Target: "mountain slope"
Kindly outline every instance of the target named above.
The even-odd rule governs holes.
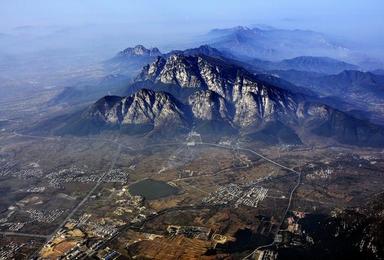
[[[299,223],[304,231],[304,237],[311,236],[313,243],[306,243],[304,247],[292,246],[282,247],[278,250],[280,259],[308,259],[316,256],[316,259],[384,259],[384,203],[383,205],[384,194],[382,193],[368,199],[364,206],[357,208],[350,208],[336,211],[332,217],[320,214],[308,214],[305,218],[300,220]]]
[[[109,75],[97,80],[87,81],[75,84],[71,86],[66,87],[55,96],[47,104],[51,106],[56,105],[79,105],[92,102],[100,97],[108,94],[111,95],[116,95],[121,94],[123,89],[124,89],[129,85],[131,81],[127,76],[119,75]]]

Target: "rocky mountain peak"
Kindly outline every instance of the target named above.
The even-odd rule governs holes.
[[[195,93],[189,97],[188,102],[196,118],[207,120],[214,118],[217,120],[230,120],[235,124],[242,127],[250,126],[265,120],[271,120],[277,117],[277,113],[295,113],[296,105],[293,95],[284,90],[272,86],[268,86],[259,80],[253,75],[242,68],[235,65],[223,62],[222,60],[202,55],[196,56],[187,56],[180,54],[174,54],[166,58],[159,58],[150,65],[146,66],[138,78],[138,80],[150,80],[156,83],[175,85],[183,89],[188,88],[195,89]],[[170,86],[171,91],[176,88]]]
[[[96,119],[106,124],[113,125],[149,125],[155,128],[167,124],[174,124],[175,127],[179,126],[183,126],[187,124],[186,112],[181,104],[170,95],[163,92],[157,92],[146,89],[141,89],[132,95],[124,97],[108,96],[104,97],[98,101],[86,112],[85,117]]]
[[[166,84],[172,84],[177,85],[184,88],[197,88],[202,86],[203,82],[199,74],[199,71],[197,65],[197,58],[190,56],[185,56],[181,54],[173,54],[166,59],[161,57],[160,57],[150,65],[144,67],[142,71],[138,76],[137,80],[151,80],[156,82],[160,82]]]
[[[135,47],[131,48],[127,48],[120,52],[119,53],[118,55],[121,56],[134,56],[153,57],[160,56],[161,54],[161,53],[158,48],[147,49],[142,45],[136,45]]]

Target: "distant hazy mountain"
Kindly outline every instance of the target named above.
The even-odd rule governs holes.
[[[132,48],[127,48],[117,54],[117,57],[123,58],[138,57],[154,57],[162,55],[158,48],[147,49],[142,45],[138,45]]]
[[[349,104],[348,109],[358,109],[372,113],[373,113],[373,119],[380,123],[384,123],[384,118],[383,114],[384,110],[384,75],[377,75],[370,72],[366,72],[351,70],[347,70],[335,75],[324,75],[316,73],[296,71],[274,71],[273,74],[278,75],[282,78],[296,85],[310,90],[324,97],[336,97]]]
[[[48,105],[72,105],[70,106],[91,102],[107,94],[119,94],[123,93],[123,89],[129,85],[130,81],[129,77],[122,75],[108,75],[100,79],[91,80],[71,86],[66,87],[49,101]]]
[[[347,70],[335,75],[324,76],[320,78],[319,85],[332,87],[332,91],[339,91],[343,92],[350,91],[355,91],[374,92],[379,95],[384,95],[384,76],[380,75],[376,75],[372,73],[368,72],[364,72],[352,70]]]
[[[232,55],[223,53],[216,49],[208,45],[202,45],[196,48],[192,48],[184,50],[174,50],[166,54],[166,56],[170,56],[176,54],[181,54],[187,56],[192,56],[203,55],[213,57],[219,57],[236,58]]]
[[[89,79],[84,82],[79,83],[72,86],[65,87],[60,93],[50,100],[49,105],[61,105],[63,104],[72,105],[94,101],[100,97],[109,94],[122,94],[123,87],[125,87],[131,82],[130,79],[134,78],[141,70],[143,66],[153,61],[158,56],[162,55],[160,51],[156,48],[148,49],[141,45],[127,48],[119,52],[112,58],[103,63],[106,76],[100,79]]]
[[[215,29],[208,33],[205,39],[207,43],[221,51],[230,53],[239,57],[246,58],[255,58],[267,60],[279,60],[301,56],[323,56],[342,59],[348,57],[350,51],[346,48],[334,42],[321,33],[305,30],[289,30],[277,29],[268,27],[264,28],[249,28],[241,26],[227,29]]]
[[[336,74],[341,72],[345,70],[357,70],[358,66],[331,58],[325,57],[302,56],[291,59],[287,59],[280,61],[276,62],[266,61],[258,59],[254,59],[247,62],[254,66],[268,70],[292,70],[312,72],[322,73],[329,74]]]
[[[152,62],[156,57],[162,55],[160,51],[156,48],[148,49],[141,45],[138,45],[132,48],[127,48],[121,51],[114,57],[104,62],[105,68],[111,73],[116,74],[120,74],[130,76],[135,76],[141,69],[145,65]]]
[[[274,73],[291,82],[299,86],[305,87],[322,95],[327,96],[331,95],[342,96],[354,95],[358,98],[363,99],[363,96],[372,95],[372,98],[376,97],[382,99],[384,96],[384,75],[377,75],[370,72],[365,72],[353,70],[347,70],[338,74],[332,75],[324,75],[316,73],[311,73],[296,71],[275,71]]]
[[[132,94],[123,97],[111,96],[104,97],[84,111],[66,119],[63,127],[56,129],[56,133],[84,134],[93,133],[107,129],[116,129],[130,133],[159,133],[173,136],[177,133],[183,133],[192,129],[204,134],[239,134],[270,144],[283,142],[296,144],[302,142],[299,135],[306,135],[332,138],[342,143],[375,146],[384,145],[384,129],[353,117],[317,102],[314,98],[295,93],[266,81],[258,78],[243,68],[222,60],[203,55],[189,56],[175,54],[168,57],[157,57],[152,64],[145,66],[137,78],[136,86],[142,84],[140,88],[136,88]]]
[[[384,75],[384,70],[380,69],[375,70],[371,71],[373,74],[380,75]]]

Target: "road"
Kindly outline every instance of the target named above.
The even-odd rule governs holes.
[[[272,160],[257,152],[248,148],[235,147],[223,145],[212,143],[207,143],[203,142],[198,145],[206,145],[218,147],[228,149],[235,150],[246,151],[254,154],[271,163],[282,168],[292,172],[298,173],[298,172],[291,168],[285,166],[277,162]]]
[[[0,232],[0,235],[5,236],[19,236],[26,237],[37,238],[48,239],[49,237],[49,235],[30,234],[30,233],[13,232]]]

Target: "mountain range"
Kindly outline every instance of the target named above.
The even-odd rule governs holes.
[[[342,45],[337,43],[321,33],[305,30],[290,30],[278,29],[270,27],[255,27],[251,28],[240,26],[226,29],[215,29],[211,31],[205,36],[204,41],[208,44],[223,52],[230,53],[240,58],[255,58],[275,61],[293,58],[300,56],[323,56],[341,59],[349,58],[351,51]]]
[[[279,61],[275,62],[256,59],[251,60],[247,62],[253,65],[253,66],[267,70],[293,70],[309,72],[329,74],[336,74],[346,70],[357,70],[360,68],[353,64],[348,63],[334,59],[326,57],[301,56],[290,59],[286,59]]]
[[[371,72],[366,72],[354,70],[346,70],[337,74],[331,75],[326,75],[318,73],[289,70],[281,71],[271,71],[270,73],[288,81],[295,85],[311,91],[316,95],[331,98],[338,98],[332,104],[343,110],[360,110],[364,112],[365,116],[379,123],[384,123],[384,119],[383,115],[384,109],[384,76],[375,74]]]
[[[105,96],[86,109],[66,119],[68,123],[54,131],[61,134],[85,134],[114,129],[133,134],[148,134],[152,136],[173,136],[195,130],[203,134],[214,135],[240,134],[245,137],[269,143],[300,143],[309,136],[332,139],[342,143],[375,146],[384,145],[384,130],[380,127],[356,118],[321,103],[313,97],[288,90],[262,80],[242,67],[223,59],[199,54],[192,56],[177,53],[165,56],[158,56],[151,64],[145,65],[133,84],[127,88],[127,96]]]

